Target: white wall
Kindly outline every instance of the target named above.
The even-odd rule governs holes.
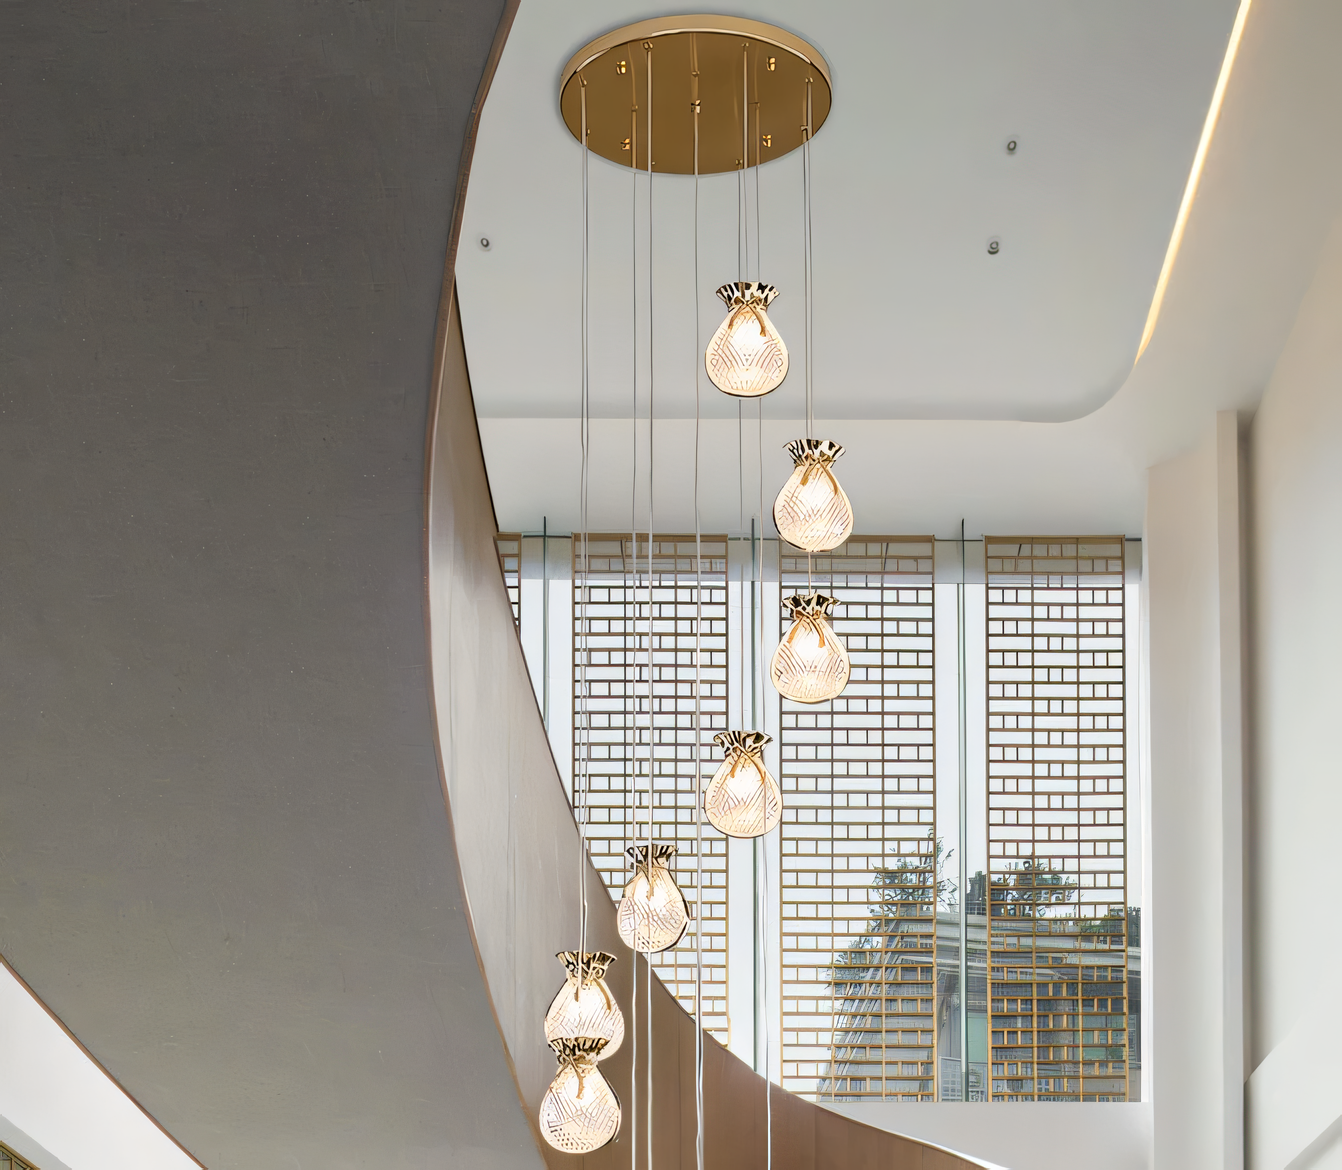
[[[1251,429],[1251,469],[1253,658],[1256,665],[1251,803],[1251,1078],[1249,1084],[1250,1166],[1255,1170],[1342,1165],[1342,1017],[1337,1008],[1342,939],[1336,927],[1338,834],[1342,821],[1342,760],[1337,735],[1342,709],[1342,466],[1342,221],[1329,235],[1315,278]]]
[[[1342,1170],[1342,1013],[1337,1010],[1342,934],[1336,929],[1338,836],[1342,821],[1342,756],[1336,741],[1342,714],[1342,486],[1342,225],[1339,220],[1322,250],[1318,270],[1243,447],[1236,414],[1208,415],[1200,443],[1149,471],[1144,553],[1148,645],[1150,877],[1144,961],[1152,1119],[1147,1150],[1142,1105],[1129,1107],[1132,1125],[1105,1142],[1097,1164],[1175,1170]],[[845,1108],[862,1119],[1016,1167],[1043,1170],[1054,1164],[1029,1105],[1000,1110],[940,1105]],[[1062,1126],[1089,1124],[1077,1106],[1058,1106],[1046,1129],[1066,1149]],[[1252,638],[1244,639],[1246,583]],[[1251,714],[1246,760],[1245,701]]]

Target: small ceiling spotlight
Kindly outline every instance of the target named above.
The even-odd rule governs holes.
[[[992,237],[987,244],[987,252],[991,255],[997,255],[1001,250],[1000,240],[996,237]]]
[[[478,242],[481,249],[485,251],[491,251],[492,243],[489,237],[485,236],[481,236]]]
[[[1017,138],[1013,137],[1006,142],[1006,152],[1011,155],[1016,153],[1018,146],[1018,142]]]

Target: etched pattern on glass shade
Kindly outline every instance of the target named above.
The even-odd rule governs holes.
[[[738,838],[754,838],[769,832],[780,822],[782,810],[782,795],[780,787],[765,765],[762,753],[771,736],[755,731],[729,731],[715,735],[714,740],[724,750],[725,758],[708,785],[704,798],[705,813],[710,823],[726,835]]]
[[[771,677],[775,687],[785,698],[802,703],[815,704],[835,698],[842,692],[849,679],[850,663],[846,649],[829,624],[826,617],[836,602],[835,598],[816,593],[786,597],[783,602],[794,622],[788,633],[780,642],[771,662]]]
[[[540,1106],[538,1121],[545,1140],[555,1149],[572,1154],[583,1154],[596,1151],[610,1142],[619,1130],[622,1110],[617,1096],[596,1065],[606,1041],[596,1038],[555,1039],[551,1044],[559,1060],[559,1071],[544,1095]]]
[[[635,868],[635,874],[625,887],[617,911],[617,926],[621,938],[631,949],[647,954],[664,951],[676,945],[685,932],[689,919],[688,905],[666,863],[676,854],[676,846],[668,844],[654,844],[649,851],[649,846],[633,846],[625,850]]]
[[[774,286],[759,282],[743,281],[726,284],[715,291],[728,307],[728,315],[713,336],[705,352],[705,364],[708,375],[715,387],[727,394],[740,397],[759,397],[777,388],[785,378],[788,368],[788,350],[768,316],[767,308],[779,292]]]
[[[794,470],[776,498],[773,510],[775,523],[782,538],[797,548],[810,552],[830,551],[845,542],[852,533],[854,520],[851,503],[833,473],[832,463],[845,452],[843,447],[829,440],[793,440],[785,446],[794,461]]]
[[[567,979],[554,998],[546,1014],[544,1025],[546,1041],[587,1037],[601,1038],[607,1042],[596,1059],[603,1060],[618,1051],[624,1037],[624,1022],[622,1013],[604,980],[604,975],[616,957],[603,951],[582,953],[567,951],[556,954],[566,969]]]

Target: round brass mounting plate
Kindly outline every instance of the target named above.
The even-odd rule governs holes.
[[[699,174],[726,172],[779,158],[802,145],[806,132],[809,89],[811,135],[824,123],[832,104],[829,66],[811,45],[784,30],[752,20],[708,14],[649,19],[609,32],[584,47],[565,66],[561,79],[560,111],[570,131],[581,140],[581,90],[586,89],[589,146],[593,152],[616,163],[647,170],[648,110],[648,65],[651,60],[652,168],[657,173],[694,174],[694,101],[699,101]]]

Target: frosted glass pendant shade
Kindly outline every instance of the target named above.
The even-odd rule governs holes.
[[[782,793],[777,781],[767,770],[762,756],[763,748],[772,739],[767,734],[755,731],[730,731],[715,735],[714,740],[724,751],[724,759],[705,791],[704,810],[710,823],[726,835],[739,838],[754,838],[769,832],[779,823],[782,810]]]
[[[546,1041],[590,1037],[603,1039],[607,1042],[596,1059],[603,1060],[618,1051],[624,1037],[624,1022],[622,1013],[604,981],[604,975],[616,957],[603,951],[581,953],[566,951],[556,955],[566,969],[567,979],[554,998],[546,1014],[544,1028]]]
[[[664,951],[675,945],[685,933],[689,918],[689,908],[666,863],[677,853],[674,845],[632,846],[625,851],[635,868],[635,874],[625,887],[617,911],[617,926],[621,938],[630,949],[649,954]]]
[[[846,649],[826,620],[837,599],[818,593],[785,597],[783,604],[793,620],[791,628],[780,642],[771,662],[771,677],[775,687],[785,698],[802,703],[820,703],[837,697],[848,683],[850,664]]]
[[[794,470],[777,497],[773,509],[775,523],[782,538],[797,548],[810,552],[831,551],[848,539],[854,527],[854,516],[850,501],[834,476],[831,464],[845,452],[843,447],[829,440],[808,439],[791,441],[786,447],[795,462]]]
[[[598,1038],[555,1039],[551,1044],[559,1060],[559,1071],[542,1099],[538,1118],[541,1131],[548,1144],[560,1151],[575,1154],[590,1153],[608,1144],[618,1132],[621,1119],[619,1099],[596,1065],[606,1042]]]
[[[715,333],[705,352],[705,364],[709,378],[718,389],[730,395],[741,397],[759,397],[777,388],[785,378],[788,368],[788,354],[785,344],[768,317],[767,308],[779,292],[774,286],[759,282],[743,281],[726,284],[715,291],[728,307],[727,317]]]

